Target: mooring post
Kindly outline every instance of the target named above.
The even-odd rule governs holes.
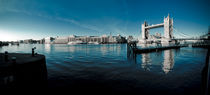
[[[32,56],[34,56],[35,55],[34,50],[37,48],[35,47],[33,48],[32,49]]]
[[[34,48],[32,48],[32,56],[34,56]]]
[[[5,51],[5,60],[7,63],[8,59],[8,53],[9,52]]]

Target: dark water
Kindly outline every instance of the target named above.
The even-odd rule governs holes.
[[[31,48],[36,47],[37,49],[35,51],[46,56],[48,75],[48,87],[58,87],[81,88],[96,88],[101,90],[105,89],[108,91],[116,91],[136,93],[151,94],[155,93],[166,94],[182,94],[197,93],[201,93],[202,89],[202,79],[201,73],[204,66],[207,52],[207,49],[185,47],[180,49],[174,49],[156,52],[134,55],[127,53],[127,48],[126,44],[119,44],[97,45],[52,45],[44,44],[46,45],[38,44],[22,44],[19,46],[10,46],[0,47],[0,52],[9,51],[7,52],[27,53],[31,53]]]

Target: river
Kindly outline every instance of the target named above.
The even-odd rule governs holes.
[[[19,46],[13,45],[5,46],[0,48],[0,52],[8,51],[10,53],[31,53],[31,48],[36,47],[35,51],[39,54],[44,54],[46,57],[47,68],[48,74],[48,86],[53,88],[56,87],[72,87],[79,88],[78,84],[83,86],[84,88],[89,86],[95,88],[93,87],[98,87],[103,89],[107,89],[111,91],[126,91],[152,94],[158,92],[164,94],[178,94],[201,93],[202,86],[201,73],[204,66],[207,52],[207,49],[186,47],[179,49],[173,49],[156,52],[133,55],[127,53],[127,44],[113,44],[85,45],[81,45],[47,44],[20,44]],[[143,91],[139,91],[139,89],[144,89]]]

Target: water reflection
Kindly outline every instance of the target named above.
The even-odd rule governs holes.
[[[130,47],[127,46],[127,58],[129,63],[137,63],[136,60],[137,62],[136,58],[136,56],[137,58],[136,53],[133,52]]]
[[[72,53],[75,52],[76,48],[77,47],[70,47],[69,45],[68,50],[68,51]]]
[[[174,49],[157,52],[149,53],[135,54],[132,50],[131,52],[128,48],[127,55],[127,56],[129,63],[131,63],[140,64],[142,69],[146,71],[151,71],[153,69],[154,71],[157,71],[158,70],[155,70],[156,69],[160,69],[159,68],[161,69],[159,70],[158,71],[159,71],[163,71],[166,75],[168,73],[173,69],[174,65]],[[154,67],[156,68],[153,68]]]
[[[169,71],[171,71],[174,65],[174,54],[172,50],[165,50],[164,53],[164,58],[163,67],[162,68],[166,75]]]
[[[142,62],[141,66],[144,70],[149,71],[150,71],[150,67],[151,63],[150,54],[148,53],[144,54],[142,54]]]
[[[51,46],[52,48],[51,44],[46,44],[44,45],[45,47],[45,51],[48,53],[52,52],[51,51]]]

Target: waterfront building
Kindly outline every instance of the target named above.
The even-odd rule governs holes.
[[[44,44],[45,43],[45,39],[44,38],[39,40],[39,44]]]
[[[17,42],[19,43],[23,43],[22,42],[25,44],[34,44],[38,43],[38,40],[28,39],[26,39],[22,41],[21,40]]]
[[[46,37],[48,38],[44,38],[45,42],[45,44],[53,44],[53,41],[56,39],[52,37]]]
[[[70,42],[79,41],[85,42],[83,43],[96,42],[101,43],[101,37],[97,36],[78,36],[72,35],[68,37],[68,41]]]
[[[125,39],[125,37],[120,36],[122,35],[114,36],[109,35],[111,36],[104,35],[100,36],[80,36],[70,35],[68,38],[68,40],[69,42],[80,41],[87,43],[90,43],[95,42],[104,44],[107,43],[119,43],[126,42]]]
[[[87,39],[88,42],[94,42],[101,43],[102,42],[102,38],[98,36],[89,36]]]
[[[67,44],[69,42],[69,38],[67,37],[56,37],[53,43],[56,44]]]
[[[24,43],[24,40],[18,40],[19,43]]]
[[[118,34],[117,38],[116,36],[117,43],[126,43],[128,41],[125,39],[126,38]]]
[[[33,39],[25,39],[23,42],[23,43],[28,44],[32,44],[33,43]]]
[[[74,42],[87,43],[94,44],[92,43],[97,44],[95,43],[100,44],[98,43],[102,44],[117,43],[125,43],[126,41],[125,37],[120,36],[122,35],[114,36],[109,35],[111,36],[104,35],[100,36],[81,36],[71,35],[67,37],[55,37],[57,38],[48,37],[41,40],[40,39],[40,43],[51,44],[66,44]]]
[[[117,36],[114,36],[110,35],[108,41],[109,39],[109,43],[117,43]]]
[[[74,35],[70,35],[68,38],[69,42],[72,42],[77,40],[75,38],[77,37]]]
[[[87,38],[89,37],[85,36],[77,36],[76,39],[76,41],[82,41],[83,43],[87,43]]]
[[[134,37],[133,39],[133,36],[129,35],[127,38],[127,40],[128,42],[133,41]]]
[[[103,35],[101,36],[102,42],[100,43],[108,43],[109,41],[109,39],[107,35]]]

